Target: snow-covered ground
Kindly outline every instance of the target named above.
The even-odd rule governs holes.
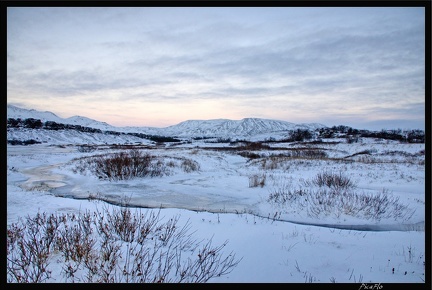
[[[100,179],[84,167],[85,157],[121,151],[107,146],[100,146],[93,152],[83,152],[78,145],[59,145],[39,144],[27,146],[7,146],[7,224],[17,223],[20,218],[34,215],[39,212],[54,213],[82,212],[86,210],[95,210],[106,201],[113,207],[127,200],[129,205],[139,207],[142,212],[160,210],[164,216],[179,216],[182,223],[189,221],[197,239],[212,239],[214,245],[229,241],[223,251],[235,253],[242,260],[231,273],[209,280],[216,283],[237,282],[305,282],[328,283],[332,282],[363,283],[425,283],[425,181],[424,144],[405,144],[364,138],[360,143],[347,144],[342,140],[330,140],[339,142],[324,144],[305,144],[274,143],[279,149],[253,151],[262,158],[248,159],[231,150],[205,148],[214,144],[196,142],[174,146],[139,149],[158,158],[166,170],[163,176],[114,181]],[[326,206],[309,200],[313,195],[299,195],[298,192],[318,192],[321,188],[313,184],[315,177],[326,172],[338,173],[350,179],[354,185],[349,191],[359,196],[386,196],[400,207],[387,207],[387,213],[374,218],[362,211],[350,211],[340,203]],[[325,158],[287,157],[290,152],[300,152],[299,148],[325,152]],[[286,203],[276,202],[270,198],[278,193],[291,193],[298,194]],[[184,160],[199,166],[189,172],[182,167]],[[60,276],[54,278],[51,282],[63,282]],[[61,267],[52,262],[51,267]]]

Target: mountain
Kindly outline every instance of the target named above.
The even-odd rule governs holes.
[[[86,127],[94,128],[99,129],[106,131],[115,129],[115,127],[104,122],[97,121],[86,117],[78,116],[73,116],[65,119],[64,118],[62,123],[74,125],[80,125]]]
[[[75,116],[67,118],[62,118],[51,112],[47,111],[39,111],[32,109],[28,110],[11,105],[7,105],[7,118],[12,118],[16,119],[18,118],[25,119],[30,118],[39,119],[43,122],[49,121],[53,121],[57,123],[76,125],[98,129],[106,131],[113,130],[117,128],[104,122],[97,121],[86,117],[79,116]]]
[[[287,131],[299,129],[304,129],[313,130],[326,127],[325,125],[317,123],[303,124],[297,124],[285,121],[256,118],[245,118],[241,120],[218,119],[208,120],[188,120],[175,125],[163,128],[145,127],[117,127],[82,116],[76,116],[68,118],[61,118],[51,112],[24,109],[11,105],[7,105],[7,118],[18,118],[25,119],[30,118],[39,119],[44,122],[49,121],[53,121],[57,123],[76,125],[98,129],[102,131],[113,131],[127,133],[140,133],[142,134],[184,138],[201,137],[231,138],[234,139],[263,139],[272,137],[277,138],[283,138],[287,136]],[[8,132],[9,135],[13,133]]]
[[[21,108],[11,105],[7,105],[7,118],[24,119],[30,118],[39,119],[44,122],[47,121],[52,121],[61,123],[65,121],[64,120],[53,113],[48,111],[44,111],[44,112],[31,109],[30,110]]]
[[[325,125],[319,124],[296,124],[284,121],[256,118],[245,118],[241,120],[218,119],[210,120],[189,120],[163,129],[163,132],[168,135],[183,137],[202,137],[206,136],[211,137],[216,137],[231,138],[235,137],[240,138],[246,138],[258,135],[272,133],[282,133],[290,130],[303,129],[313,130],[317,128],[326,127]]]

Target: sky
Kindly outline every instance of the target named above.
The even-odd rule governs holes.
[[[187,120],[262,118],[280,120],[296,123],[321,123],[328,126],[345,125],[360,129],[425,129],[425,9],[421,7],[320,7],[118,7],[7,7],[7,103],[28,109],[50,111],[64,118],[76,115],[84,116],[116,126],[137,126],[166,127]]]

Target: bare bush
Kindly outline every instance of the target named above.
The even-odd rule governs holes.
[[[267,201],[271,203],[279,204],[283,205],[290,201],[293,201],[302,196],[306,195],[305,191],[300,189],[292,190],[291,186],[287,185],[284,185],[283,187],[277,188],[270,192]]]
[[[96,146],[92,145],[82,145],[78,147],[78,152],[85,153],[92,152],[96,150]]]
[[[190,159],[184,159],[181,163],[181,167],[185,172],[189,173],[194,171],[198,171],[200,168],[199,164],[195,161]]]
[[[323,171],[325,172],[318,173],[315,178],[309,181],[305,181],[304,183],[306,186],[315,185],[321,187],[326,187],[336,189],[342,189],[355,188],[356,186],[354,182],[348,177],[343,174],[341,173],[343,172],[336,173],[328,171]]]
[[[20,283],[31,282],[39,283],[48,280],[51,276],[51,272],[48,268],[50,255],[55,247],[56,235],[59,225],[59,221],[52,216],[38,213],[35,217],[28,216],[25,221],[21,221],[8,227],[7,234],[7,278],[8,282],[16,282]]]
[[[104,154],[77,159],[78,163],[73,171],[82,173],[86,170],[88,170],[100,179],[110,180],[112,181],[133,179],[131,178],[148,176],[153,177],[162,176],[165,174],[169,174],[167,168],[163,162],[156,157],[136,149],[132,149],[126,152],[118,152],[110,154]]]
[[[241,151],[237,153],[239,154],[237,155],[239,155],[246,158],[251,159],[257,159],[261,158],[261,155],[253,152],[247,151]]]
[[[289,152],[288,155],[289,156],[281,154],[277,155],[272,155],[259,161],[261,161],[261,165],[262,169],[266,170],[270,170],[281,169],[279,168],[285,169],[289,168],[289,164],[288,163],[291,159]]]
[[[269,202],[286,209],[293,208],[300,208],[305,210],[310,217],[317,218],[323,215],[335,215],[337,218],[343,214],[361,218],[377,220],[386,219],[403,220],[407,220],[411,218],[415,211],[411,210],[408,206],[399,202],[399,198],[391,195],[388,191],[384,190],[378,193],[371,193],[355,192],[342,187],[334,188],[305,189],[293,189],[289,186],[285,186],[271,191],[267,200]]]
[[[211,278],[229,274],[242,259],[235,259],[235,254],[224,255],[222,251],[227,244],[227,240],[220,246],[212,246],[212,238],[204,244],[193,239],[188,220],[183,226],[179,225],[179,216],[174,217],[165,222],[160,216],[160,212],[148,211],[144,214],[137,210],[133,212],[128,208],[104,208],[104,211],[86,212],[78,215],[74,214],[51,215],[41,214],[8,226],[7,237],[7,281],[11,283],[20,282],[24,283],[57,282],[53,277],[64,277],[64,282],[107,283],[145,283],[188,282],[193,283],[208,282]],[[48,267],[53,262],[63,267]]]
[[[395,220],[406,220],[410,218],[414,212],[405,205],[401,204],[398,197],[393,196],[384,190],[381,192],[371,194],[354,192],[345,190],[342,191],[328,190],[320,191],[311,192],[310,206],[310,215],[317,216],[323,212],[327,214],[333,213],[338,214],[343,214],[375,220],[387,219],[391,218]]]
[[[327,158],[328,156],[326,152],[322,150],[307,150],[305,151],[304,152],[304,156],[308,158],[317,159]]]
[[[138,177],[159,177],[171,174],[173,168],[179,166],[183,171],[188,173],[201,170],[198,162],[187,158],[181,158],[162,156],[154,156],[136,149],[132,149],[126,152],[122,151],[114,153],[105,154],[76,158],[70,162],[75,166],[71,169],[75,173],[85,174],[87,171],[96,176],[100,179],[114,181],[123,180],[127,180]],[[180,160],[180,165],[174,161],[168,159],[176,159]]]
[[[255,151],[256,150],[270,149],[271,147],[268,145],[264,144],[261,142],[246,142],[246,144],[236,147],[241,150]]]
[[[270,156],[266,158],[264,158],[262,159],[261,164],[262,169],[269,170],[274,170],[279,168],[279,164],[286,160],[286,158],[277,156]]]
[[[172,168],[176,167],[176,163],[174,161],[170,160],[167,164],[167,166]]]
[[[263,187],[265,185],[266,179],[266,174],[260,174],[262,175],[255,174],[250,176],[249,177],[249,187],[259,187],[257,186]]]
[[[306,148],[308,149],[302,148],[296,148],[298,149],[294,149],[291,154],[292,157],[300,158],[315,159],[320,159],[327,158],[328,156],[326,152],[320,149],[314,148]]]

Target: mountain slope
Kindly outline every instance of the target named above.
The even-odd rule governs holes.
[[[106,123],[80,116],[76,116],[68,118],[61,118],[50,112],[42,112],[34,110],[29,110],[10,105],[7,105],[7,118],[19,118],[23,119],[30,118],[39,119],[43,121],[53,121],[59,123],[83,126],[102,130],[103,131],[113,131],[129,133],[139,133],[151,135],[178,137],[188,138],[195,137],[211,137],[241,139],[250,139],[254,137],[264,138],[266,137],[284,137],[289,130],[303,129],[314,130],[318,128],[322,128],[327,126],[318,123],[308,124],[295,124],[290,122],[277,120],[254,118],[245,118],[241,120],[218,119],[208,120],[189,120],[164,128],[142,127],[116,127]],[[13,133],[8,131],[8,137]]]
[[[305,129],[314,130],[314,129],[327,126],[320,124],[296,124],[288,122],[268,119],[252,118],[245,118],[240,120],[217,119],[213,120],[189,120],[163,129],[164,132],[169,135],[175,135],[179,137],[199,137],[203,136],[231,138],[235,137],[244,138],[267,133],[279,133],[285,131],[300,129]]]
[[[44,112],[31,109],[30,110],[21,108],[11,105],[7,105],[7,118],[18,118],[25,119],[30,118],[39,119],[43,122],[49,121],[53,121],[57,123],[76,125],[98,129],[106,131],[113,130],[117,128],[104,122],[97,121],[86,117],[80,116],[75,116],[67,118],[62,118],[53,113],[48,111],[44,111]]]
[[[39,119],[44,122],[46,121],[63,122],[64,120],[65,119],[59,117],[53,113],[48,111],[43,112],[32,109],[29,110],[27,109],[20,108],[16,106],[11,105],[7,105],[7,118],[24,119],[30,118]]]
[[[105,122],[102,122],[91,119],[86,117],[79,116],[75,116],[64,119],[63,123],[68,124],[76,125],[80,125],[85,127],[89,127],[103,130],[107,131],[108,130],[112,130],[117,127],[115,127]]]

